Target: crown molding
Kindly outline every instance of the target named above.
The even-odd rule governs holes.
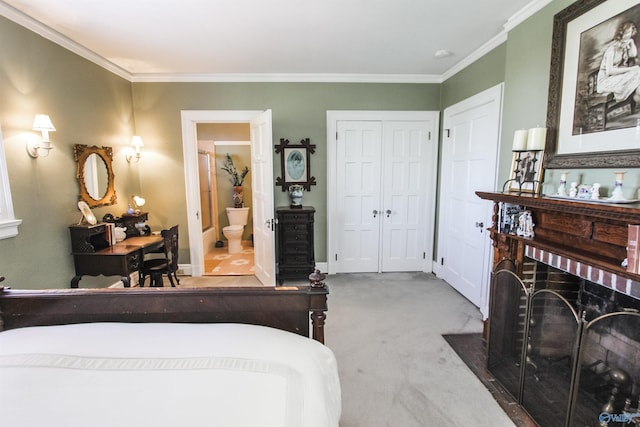
[[[355,83],[441,83],[441,77],[437,75],[407,74],[325,74],[311,73],[289,74],[238,73],[220,74],[213,73],[209,74],[170,74],[141,73],[132,75],[132,82],[280,82]]]
[[[0,15],[30,30],[39,35],[84,58],[117,75],[129,81],[132,81],[132,74],[110,61],[45,25],[29,16],[1,1],[0,2]]]
[[[552,2],[554,0],[533,0],[515,14],[508,19],[504,26],[504,30],[507,32],[511,30],[534,14]]]

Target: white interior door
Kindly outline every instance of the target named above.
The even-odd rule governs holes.
[[[336,145],[337,163],[336,211],[331,215],[337,215],[338,243],[339,250],[335,252],[334,258],[338,272],[378,272],[381,211],[381,161],[382,123],[378,121],[339,121],[337,124],[338,140]]]
[[[264,285],[275,286],[275,248],[273,220],[274,211],[273,192],[273,162],[271,110],[268,110],[251,120],[250,125],[251,131],[252,171],[252,185],[254,244],[254,263],[255,275]]]
[[[433,228],[433,215],[428,210],[427,198],[429,194],[434,195],[428,184],[432,179],[437,156],[433,156],[435,141],[430,134],[433,124],[429,121],[384,121],[383,171],[383,203],[381,259],[381,272],[404,271],[421,271],[427,255],[427,241],[430,245],[433,234],[426,232]]]
[[[498,153],[502,95],[502,84],[501,84],[446,109],[444,113],[442,155],[442,176],[440,188],[440,201],[438,252],[438,275],[446,281],[478,307],[485,306],[489,280],[491,260],[490,239],[485,229],[491,223],[492,203],[482,200],[476,195],[474,191],[494,191],[496,184],[496,169]]]
[[[434,220],[437,147],[437,112],[328,112],[328,135],[335,137],[328,139],[328,185],[336,191],[328,191],[328,264],[330,273],[354,272],[431,271]]]

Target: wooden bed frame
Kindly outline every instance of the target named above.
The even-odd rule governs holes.
[[[328,288],[323,282],[325,276],[317,271],[310,278],[310,286],[272,287],[174,288],[15,290],[0,287],[0,331],[23,327],[98,322],[146,322],[215,323],[243,323],[272,327],[310,337],[310,319],[313,339],[324,344],[324,325],[326,316]]]

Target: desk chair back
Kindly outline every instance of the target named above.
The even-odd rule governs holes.
[[[140,282],[140,286],[143,287],[147,276],[151,277],[151,286],[158,287],[163,287],[163,275],[167,275],[173,288],[180,282],[177,276],[178,264],[178,224],[170,228],[162,230],[161,235],[164,241],[163,249],[162,249],[164,256],[159,258],[152,258],[144,261],[141,273]]]

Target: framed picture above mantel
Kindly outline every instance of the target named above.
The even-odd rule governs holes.
[[[640,0],[578,0],[554,16],[547,119],[547,138],[545,154],[545,168],[601,168],[640,167],[640,57],[637,46],[640,36],[638,29],[640,25]]]

